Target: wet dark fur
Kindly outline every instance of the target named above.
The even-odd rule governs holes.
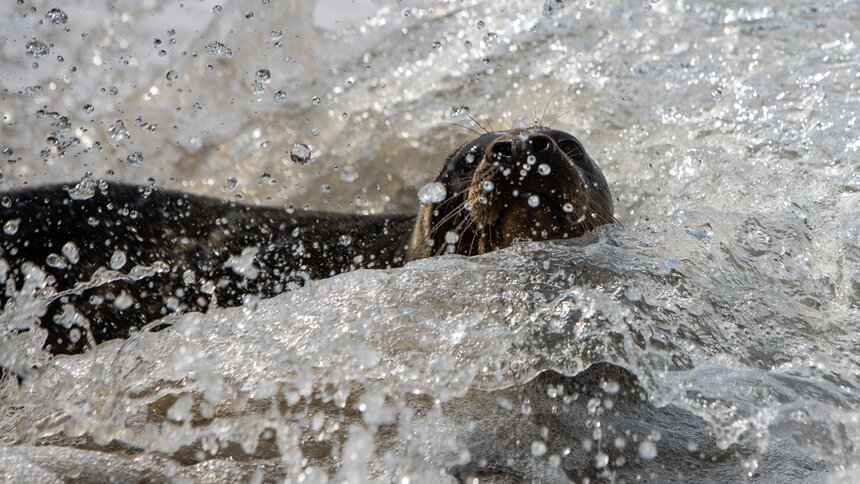
[[[613,221],[611,197],[603,175],[575,138],[558,130],[534,129],[486,133],[462,146],[447,158],[435,180],[446,185],[448,197],[440,203],[423,205],[418,216],[411,214],[361,216],[319,212],[288,213],[281,208],[251,206],[167,190],[100,182],[91,197],[72,199],[73,185],[56,185],[5,193],[0,201],[0,224],[10,229],[3,232],[0,247],[0,279],[6,286],[0,297],[6,323],[14,322],[20,330],[26,330],[16,294],[24,287],[27,274],[41,285],[27,287],[39,292],[39,298],[50,301],[46,312],[30,317],[49,332],[44,347],[52,353],[77,353],[108,339],[129,337],[130,332],[172,312],[205,311],[209,306],[240,306],[248,296],[270,297],[313,280],[356,269],[396,267],[408,261],[441,253],[478,254],[505,247],[517,238],[539,240],[578,236],[594,227]],[[111,270],[111,256],[119,249],[127,257],[124,265]],[[71,261],[62,247],[71,242],[78,249]],[[532,193],[542,199],[538,208],[525,205]],[[244,253],[249,264],[226,264]],[[549,176],[537,173],[541,163],[551,168]],[[529,155],[536,156],[529,169],[521,173]],[[456,244],[444,239],[449,231],[458,235]],[[494,190],[484,190],[483,181],[494,181]],[[575,207],[570,213],[561,209],[568,202]]]

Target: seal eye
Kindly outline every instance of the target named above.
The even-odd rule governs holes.
[[[578,141],[571,139],[566,139],[558,142],[558,147],[571,161],[577,165],[583,165],[585,162],[585,151]]]
[[[457,167],[457,174],[460,176],[466,177],[470,176],[479,163],[483,155],[482,150],[476,146],[473,146],[469,151],[458,160]]]

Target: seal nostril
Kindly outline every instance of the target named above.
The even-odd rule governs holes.
[[[495,159],[510,158],[513,154],[513,144],[509,141],[498,141],[492,145],[491,150],[491,158]]]
[[[551,142],[549,138],[542,135],[537,135],[539,136],[534,136],[529,140],[532,147],[533,153],[538,153],[547,150],[551,148]]]

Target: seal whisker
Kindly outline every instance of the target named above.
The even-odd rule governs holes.
[[[462,125],[458,123],[449,122],[448,125],[454,126],[465,130],[478,136],[482,134],[481,132],[476,130],[473,128]]]
[[[544,120],[546,116],[546,114],[550,105],[557,95],[557,93],[554,93],[547,102],[544,109],[540,119],[538,122],[539,126],[543,125]]]
[[[471,115],[468,115],[468,119],[469,119],[478,126],[484,131],[484,134],[487,134],[491,132],[487,130],[487,128],[482,125],[476,118]]]

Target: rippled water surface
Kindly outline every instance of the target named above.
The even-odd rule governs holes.
[[[87,354],[49,359],[39,351],[44,333],[4,333],[0,357],[36,368],[21,382],[9,377],[0,384],[0,477],[18,482],[100,481],[106,472],[119,480],[432,482],[465,480],[566,482],[587,480],[721,482],[856,481],[860,438],[860,206],[858,2],[653,1],[336,1],[67,1],[60,5],[21,0],[0,5],[0,113],[1,189],[94,178],[155,185],[255,203],[363,213],[415,211],[418,192],[451,150],[481,127],[505,128],[542,122],[577,135],[607,176],[621,225],[604,227],[580,240],[521,244],[486,256],[429,258],[395,270],[363,270],[323,280],[271,299],[168,318],[170,328],[100,345]],[[24,325],[27,310],[44,303],[31,293],[14,295],[31,303],[1,315],[6,330]]]

